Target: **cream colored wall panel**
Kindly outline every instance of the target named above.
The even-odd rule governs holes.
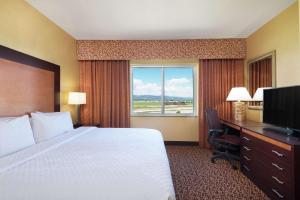
[[[300,72],[300,57],[299,40],[300,36],[299,29],[299,11],[298,2],[296,2],[280,14],[274,18],[250,36],[247,39],[247,60],[257,57],[273,50],[276,50],[276,71],[277,87],[289,86],[294,85],[300,85],[300,80],[299,76]],[[248,118],[253,120],[260,121],[262,120],[262,111],[252,110],[247,112]]]
[[[76,119],[75,107],[67,105],[66,100],[66,96],[69,91],[75,91],[79,89],[79,65],[77,60],[76,47],[76,40],[44,16],[39,12],[24,1],[22,0],[1,0],[0,13],[0,22],[1,26],[0,37],[0,44],[7,47],[14,49],[41,59],[60,65],[61,69],[61,107],[63,111],[72,110],[73,118]]]
[[[198,117],[131,117],[131,127],[134,128],[149,128],[156,129],[162,132],[165,141],[198,141],[199,130],[198,123],[199,125]]]

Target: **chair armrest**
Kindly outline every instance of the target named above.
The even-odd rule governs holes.
[[[212,129],[208,130],[209,137],[210,136],[215,137],[219,135],[222,135],[224,132],[224,130],[220,129]]]
[[[210,129],[209,132],[222,133],[225,131],[222,129]]]

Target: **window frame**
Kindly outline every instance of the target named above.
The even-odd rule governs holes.
[[[196,117],[197,115],[197,78],[196,80],[197,69],[196,71],[197,64],[191,63],[165,64],[150,64],[146,63],[148,64],[131,64],[130,67],[130,113],[132,117]],[[193,112],[191,113],[171,114],[165,113],[165,105],[164,101],[165,97],[165,78],[164,74],[165,74],[164,69],[167,68],[191,68],[192,70],[193,84]],[[161,91],[161,113],[136,113],[134,112],[133,103],[133,69],[136,68],[160,68],[161,70],[161,86],[162,84]]]

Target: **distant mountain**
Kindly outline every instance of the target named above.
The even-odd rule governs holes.
[[[161,96],[149,95],[133,95],[133,98],[134,100],[143,101],[141,100],[146,101],[157,101],[161,100]],[[165,100],[168,101],[190,101],[194,99],[191,97],[181,97],[169,96],[165,96]]]

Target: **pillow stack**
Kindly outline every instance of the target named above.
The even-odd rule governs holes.
[[[0,157],[13,153],[40,142],[47,140],[73,130],[73,125],[70,113],[68,112],[64,112],[44,113],[39,112],[35,113],[31,113],[31,117],[29,121],[28,114],[20,117],[14,117],[0,118]]]
[[[17,117],[0,118],[0,157],[10,154],[35,144],[31,127],[29,122],[29,118],[26,114],[25,116]]]
[[[34,138],[36,143],[47,140],[67,132],[73,130],[73,125],[70,113],[68,112],[64,112],[44,113],[38,112],[36,113],[32,113],[31,116],[31,121],[33,132]]]

